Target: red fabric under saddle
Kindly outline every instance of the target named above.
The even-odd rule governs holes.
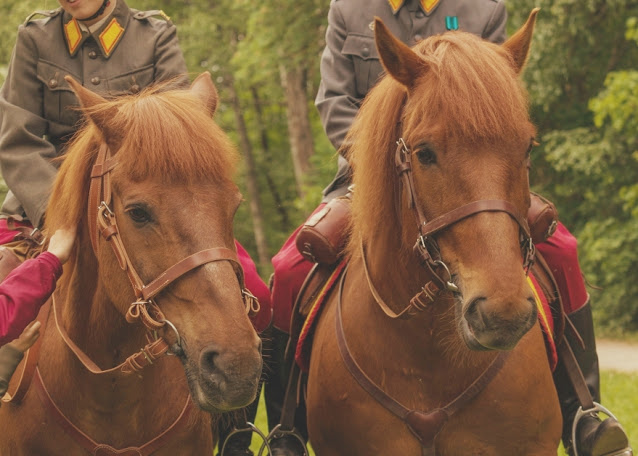
[[[310,364],[310,356],[315,326],[324,304],[327,298],[337,282],[348,262],[343,260],[336,268],[315,298],[310,307],[310,312],[306,318],[300,333],[295,353],[295,360],[303,372],[308,372]],[[542,290],[536,278],[530,273],[527,279],[534,293],[534,297],[537,305],[539,321],[543,332],[550,367],[552,371],[555,369],[558,358],[555,341],[555,337],[554,320],[549,302]]]

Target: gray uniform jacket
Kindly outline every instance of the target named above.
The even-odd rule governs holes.
[[[422,39],[454,29],[470,32],[495,43],[504,42],[506,35],[505,27],[507,15],[503,0],[421,0],[331,0],[326,35],[326,45],[320,62],[321,82],[315,102],[326,133],[335,148],[340,149],[363,99],[383,73],[374,40],[373,22],[375,16],[379,17],[395,36],[410,46]],[[324,190],[325,200],[344,194],[350,179],[350,170],[347,162],[340,153],[337,174],[334,181]]]
[[[10,190],[2,207],[2,215],[26,216],[36,228],[41,223],[58,165],[52,159],[62,154],[65,144],[78,127],[80,115],[74,108],[80,104],[64,77],[68,74],[90,89],[107,97],[136,92],[154,82],[180,76],[179,84],[188,84],[186,65],[177,41],[176,29],[170,21],[152,17],[163,13],[156,11],[141,12],[129,8],[123,0],[117,0],[117,4],[112,14],[91,34],[81,31],[76,20],[61,9],[37,12],[46,18],[33,20],[29,17],[19,29],[6,80],[0,91],[0,163],[2,174]]]

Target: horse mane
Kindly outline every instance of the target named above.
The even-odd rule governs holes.
[[[204,181],[231,183],[238,159],[237,152],[227,136],[213,120],[201,101],[187,89],[168,90],[170,82],[147,88],[139,94],[122,97],[100,103],[87,109],[85,113],[107,118],[104,130],[121,133],[121,143],[117,151],[111,151],[117,162],[117,173],[123,172],[133,181],[141,181],[151,176],[161,176],[168,183],[181,182],[187,184]],[[104,139],[102,131],[92,122],[86,120],[70,141],[55,181],[46,215],[46,228],[51,232],[64,226],[78,226],[85,212],[90,180],[90,170],[96,158],[98,149]],[[106,113],[113,113],[107,116],[99,116]]]
[[[353,208],[351,254],[358,249],[359,239],[367,239],[371,232],[385,240],[401,232],[398,206],[401,196],[394,160],[397,140],[408,131],[435,131],[444,138],[462,137],[465,142],[478,144],[519,133],[522,122],[529,123],[527,94],[514,69],[513,61],[504,48],[464,32],[449,32],[420,41],[413,49],[422,59],[428,69],[418,76],[411,91],[388,75],[384,76],[366,97],[346,138],[346,144],[350,145],[348,155],[354,174],[355,193]],[[416,221],[409,228],[416,232]]]

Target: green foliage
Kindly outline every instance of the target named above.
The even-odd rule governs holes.
[[[638,297],[637,262],[638,238],[635,232],[638,225],[638,151],[638,121],[635,114],[638,107],[638,3],[632,0],[540,0],[512,0],[508,2],[512,30],[522,24],[533,6],[541,6],[527,69],[524,77],[530,94],[532,113],[537,124],[542,145],[534,151],[532,181],[537,190],[554,200],[559,208],[561,219],[579,239],[579,254],[582,268],[590,282],[602,288],[600,292],[590,290],[597,323],[603,331],[634,331],[638,329],[638,307],[634,305]]]

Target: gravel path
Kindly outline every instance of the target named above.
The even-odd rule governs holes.
[[[625,372],[638,373],[638,344],[635,344],[604,339],[597,339],[596,342],[600,368],[606,370],[615,370]]]

